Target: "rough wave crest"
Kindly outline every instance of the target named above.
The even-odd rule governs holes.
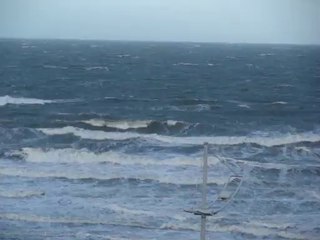
[[[178,124],[185,125],[185,123],[178,121],[170,120],[164,121],[144,120],[114,120],[94,119],[91,119],[82,121],[80,122],[96,127],[106,127],[118,129],[123,130],[133,129],[146,128],[150,127],[153,124],[157,124],[170,127],[176,126]]]
[[[110,152],[96,153],[92,152],[86,149],[75,149],[71,148],[57,149],[49,149],[45,150],[40,148],[24,148],[20,151],[16,151],[9,154],[12,156],[18,156],[22,157],[25,161],[29,162],[40,163],[74,163],[81,164],[104,163],[108,163],[124,165],[153,165],[182,166],[187,165],[196,166],[200,166],[200,157],[192,156],[177,155],[173,156],[169,156],[164,159],[157,158],[156,156],[139,155],[127,154],[119,152],[109,151]],[[215,164],[219,161],[216,158],[210,157],[209,162],[211,164]]]
[[[1,96],[0,99],[0,106],[3,106],[8,104],[23,105],[39,104],[41,105],[51,103],[57,102],[53,100],[47,100],[31,98],[16,97],[12,97],[7,95],[5,96]]]
[[[123,130],[141,128],[145,128],[153,121],[149,120],[125,121],[126,120],[120,121],[109,121],[98,119],[92,119],[83,121],[81,122],[97,127],[106,127],[115,128]]]
[[[43,128],[37,129],[47,135],[57,135],[72,134],[84,139],[105,140],[126,140],[136,138],[142,138],[151,141],[157,141],[161,143],[176,145],[201,145],[205,142],[215,145],[235,145],[249,143],[269,147],[281,145],[292,144],[302,142],[320,142],[320,135],[313,132],[294,133],[280,134],[276,136],[203,136],[185,137],[167,136],[155,134],[142,134],[131,132],[108,132],[97,130],[90,130],[69,126],[61,128]]]

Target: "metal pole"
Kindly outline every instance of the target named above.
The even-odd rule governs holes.
[[[203,166],[203,177],[202,196],[202,205],[201,207],[204,212],[207,208],[207,178],[208,160],[208,143],[204,143],[204,147]],[[201,240],[205,240],[206,238],[206,215],[201,215],[201,233],[200,238]]]
[[[203,215],[201,217],[201,229],[200,238],[201,240],[205,240],[206,238],[206,217],[207,216]]]
[[[202,194],[202,207],[203,209],[207,208],[207,183],[208,161],[208,143],[204,143],[204,147],[203,164],[203,177]]]

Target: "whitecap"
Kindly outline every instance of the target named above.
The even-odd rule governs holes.
[[[210,111],[211,110],[211,106],[208,104],[195,104],[193,105],[189,105],[171,106],[167,107],[151,108],[154,110],[162,110],[167,109],[171,111],[179,111],[183,112],[187,111],[196,112]],[[214,105],[214,107],[221,107],[218,105]]]
[[[276,102],[272,102],[271,105],[284,105],[289,104],[287,102],[283,101],[274,101]]]
[[[178,123],[182,123],[182,122],[174,120],[167,120],[166,123],[168,126],[174,126],[178,124]]]
[[[304,146],[299,146],[294,148],[298,151],[302,151],[306,152],[311,153],[311,150]]]
[[[141,134],[128,132],[123,133],[119,132],[106,132],[99,130],[88,130],[80,128],[69,126],[61,128],[47,128],[37,129],[47,135],[57,135],[72,134],[76,136],[84,139],[103,140],[108,140],[106,139],[115,140],[127,140],[133,138],[137,138],[141,136]]]
[[[287,170],[292,169],[299,169],[310,168],[314,168],[318,167],[317,165],[307,164],[302,165],[300,164],[295,164],[281,163],[265,162],[249,161],[241,159],[230,158],[228,157],[218,156],[219,159],[224,160],[228,162],[245,165],[248,166],[252,167],[256,167],[266,169],[275,169],[282,170],[285,174]]]
[[[247,223],[247,224],[252,226],[263,227],[271,229],[280,229],[285,230],[289,228],[290,227],[295,227],[295,225],[290,223],[285,223],[287,222],[282,223],[276,222],[278,223],[272,222],[264,222],[255,220]]]
[[[252,143],[268,147],[305,142],[320,142],[320,135],[312,132],[295,133],[279,134],[271,136],[270,135],[254,136],[203,136],[183,137],[169,136],[154,134],[143,134],[132,132],[108,132],[97,130],[89,130],[70,126],[60,128],[48,128],[36,129],[47,135],[57,135],[72,134],[83,139],[104,140],[127,140],[135,138],[142,138],[151,141],[158,141],[159,144],[163,143],[173,145],[201,145],[205,142],[214,145],[235,145],[248,143]]]
[[[93,66],[91,67],[85,67],[85,70],[90,71],[95,70],[99,70],[110,71],[110,69],[106,66]]]
[[[144,128],[148,127],[148,125],[153,121],[149,120],[141,120],[131,121],[129,120],[109,121],[98,119],[89,119],[91,120],[86,120],[81,122],[94,126],[99,127],[106,127],[115,128],[123,130],[131,129]]]
[[[209,104],[197,104],[196,106],[195,104],[195,108],[194,111],[199,112],[205,111],[209,111],[211,108]]]
[[[117,56],[117,57],[122,58],[126,58],[132,56],[129,54],[120,54],[118,55]]]
[[[68,69],[68,67],[61,66],[51,65],[44,65],[41,67],[49,69]]]
[[[200,166],[200,156],[187,156],[181,155],[163,156],[161,157],[140,155],[128,154],[123,153],[119,152],[111,151],[100,153],[96,153],[92,152],[87,149],[75,149],[71,148],[57,149],[26,148],[25,148],[23,148],[19,151],[13,151],[5,155],[8,157],[17,156],[23,158],[26,162],[43,163],[72,163],[83,164],[104,163],[108,163],[124,165],[151,165],[184,166],[188,165],[195,166]],[[210,166],[211,165],[215,164],[219,161],[215,158],[210,156],[209,161]]]
[[[238,106],[242,108],[245,108],[250,109],[250,106],[247,104],[239,104]]]
[[[197,66],[200,64],[185,62],[181,62],[173,64],[175,66]]]
[[[269,56],[273,56],[276,54],[272,53],[260,53],[259,56],[264,57]]]
[[[285,84],[280,84],[277,86],[281,87],[285,87],[283,88],[288,87],[295,87],[291,84],[289,84],[283,83]]]
[[[8,95],[5,96],[1,96],[0,99],[0,106],[3,106],[9,104],[21,105],[25,105],[30,104],[30,105],[35,104],[43,105],[45,104],[57,102],[54,100],[47,100],[31,98],[16,97],[12,97]]]

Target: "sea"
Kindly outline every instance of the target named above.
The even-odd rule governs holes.
[[[234,174],[242,176],[242,184],[238,192],[221,212],[207,218],[206,231],[207,239],[232,240],[252,240],[261,239],[284,240],[289,239],[320,240],[320,46],[256,44],[100,41],[78,40],[46,40],[0,39],[0,240],[147,240],[156,239],[163,240],[200,239],[200,217],[183,210],[200,207],[202,197],[202,160],[204,152],[204,143],[208,143],[208,211],[216,211],[218,198]]]

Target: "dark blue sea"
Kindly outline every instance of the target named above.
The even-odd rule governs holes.
[[[207,239],[230,240],[272,239],[279,240],[291,239],[318,240],[320,235],[320,46],[134,42],[51,40],[19,40],[1,39],[0,44],[0,239],[7,240],[90,240],[155,240],[199,239],[200,217],[183,211],[198,206],[201,200],[203,142],[209,142],[208,199],[210,209],[215,209],[217,198],[235,167],[240,169],[243,181],[239,192],[224,210],[207,220]]]

